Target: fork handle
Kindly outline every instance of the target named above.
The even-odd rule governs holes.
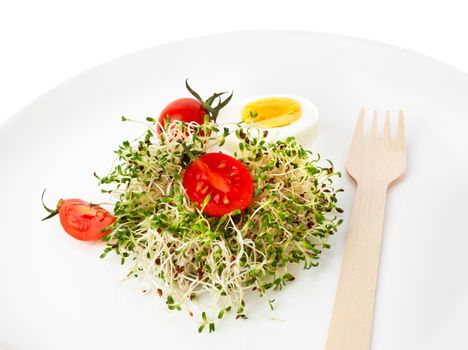
[[[357,187],[354,203],[348,230],[342,264],[328,336],[326,350],[369,350],[371,336],[373,313],[383,225],[387,189],[387,185],[366,183]]]

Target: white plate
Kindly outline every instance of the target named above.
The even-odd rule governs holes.
[[[408,170],[405,179],[391,189],[388,198],[373,336],[373,349],[467,349],[466,327],[468,322],[468,278],[466,213],[468,197],[467,135],[468,131],[468,76],[444,64],[411,52],[378,43],[329,35],[295,32],[242,32],[207,37],[161,46],[115,60],[79,75],[47,93],[19,112],[0,129],[0,342],[5,348],[23,350],[142,349],[282,349],[294,346],[320,350],[324,346],[342,254],[346,223],[332,240],[333,248],[324,254],[319,268],[303,272],[277,297],[277,310],[271,313],[264,301],[255,299],[249,320],[227,320],[220,322],[214,334],[197,334],[197,323],[184,313],[168,312],[159,297],[142,295],[134,282],[121,282],[125,272],[116,259],[99,260],[102,245],[81,243],[64,234],[57,220],[39,221],[45,214],[39,201],[43,187],[48,187],[47,200],[51,203],[61,197],[81,197],[95,201],[101,198],[92,174],[95,170],[105,173],[113,159],[112,149],[123,139],[139,134],[142,127],[120,123],[120,115],[141,119],[156,115],[168,101],[185,94],[184,79],[189,76],[193,85],[206,94],[223,89],[234,89],[237,98],[280,92],[310,98],[317,106],[321,116],[320,134],[313,148],[343,168],[348,146],[358,111],[362,106],[395,112],[403,107],[407,115],[408,143]],[[341,182],[347,191],[340,198],[347,219],[351,210],[354,186],[346,176]]]

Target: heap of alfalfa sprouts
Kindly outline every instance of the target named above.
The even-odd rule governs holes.
[[[271,143],[265,139],[267,133],[255,128],[238,125],[234,132],[210,122],[202,126],[175,122],[159,137],[156,132],[156,122],[150,117],[146,136],[132,142],[124,141],[116,152],[118,160],[109,175],[100,178],[100,184],[107,188],[103,191],[116,195],[114,214],[117,219],[108,235],[103,239],[108,243],[101,257],[112,251],[121,256],[121,262],[130,261],[131,267],[129,274],[142,279],[147,290],[156,292],[165,299],[169,309],[188,309],[197,312],[196,299],[202,297],[211,300],[209,310],[200,310],[202,318],[201,332],[207,324],[210,331],[215,330],[214,321],[232,310],[236,317],[246,318],[245,297],[247,292],[255,291],[264,297],[269,289],[279,290],[295,278],[288,271],[288,263],[303,263],[305,270],[317,265],[322,250],[329,247],[327,240],[341,222],[336,213],[342,211],[336,205],[336,191],[333,186],[333,178],[338,175],[330,161],[326,166],[319,165],[320,157],[305,149],[292,137]],[[239,143],[239,149],[234,155],[248,168],[254,179],[255,194],[250,205],[244,212],[237,211],[220,218],[208,216],[187,199],[182,182],[183,172],[191,160],[217,146],[222,146],[227,137],[235,137]]]

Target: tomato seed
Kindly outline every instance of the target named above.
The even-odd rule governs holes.
[[[220,195],[218,194],[217,194],[213,197],[213,201],[218,204],[219,203],[219,199]]]
[[[196,191],[200,191],[202,187],[204,184],[204,183],[205,182],[201,181],[197,183],[196,187]]]
[[[223,204],[227,205],[228,203],[229,205],[229,201],[226,195],[224,195],[223,202]]]
[[[235,176],[239,174],[239,170],[237,169],[235,169],[231,171],[230,175],[231,177]]]
[[[199,192],[202,194],[206,194],[207,190],[208,192],[209,187],[208,185],[204,185],[206,186],[202,188]]]
[[[226,163],[224,162],[220,162],[217,167],[218,169],[222,169],[226,167]]]

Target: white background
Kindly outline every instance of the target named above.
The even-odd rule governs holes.
[[[160,44],[206,34],[230,31],[254,29],[278,29],[301,30],[342,34],[377,40],[417,51],[441,60],[467,72],[468,68],[468,26],[466,1],[395,0],[389,1],[365,0],[280,0],[194,0],[190,1],[126,0],[82,0],[78,1],[56,0],[0,0],[0,124],[26,104],[44,92],[79,72],[116,57]],[[223,55],[214,51],[214,55]]]

